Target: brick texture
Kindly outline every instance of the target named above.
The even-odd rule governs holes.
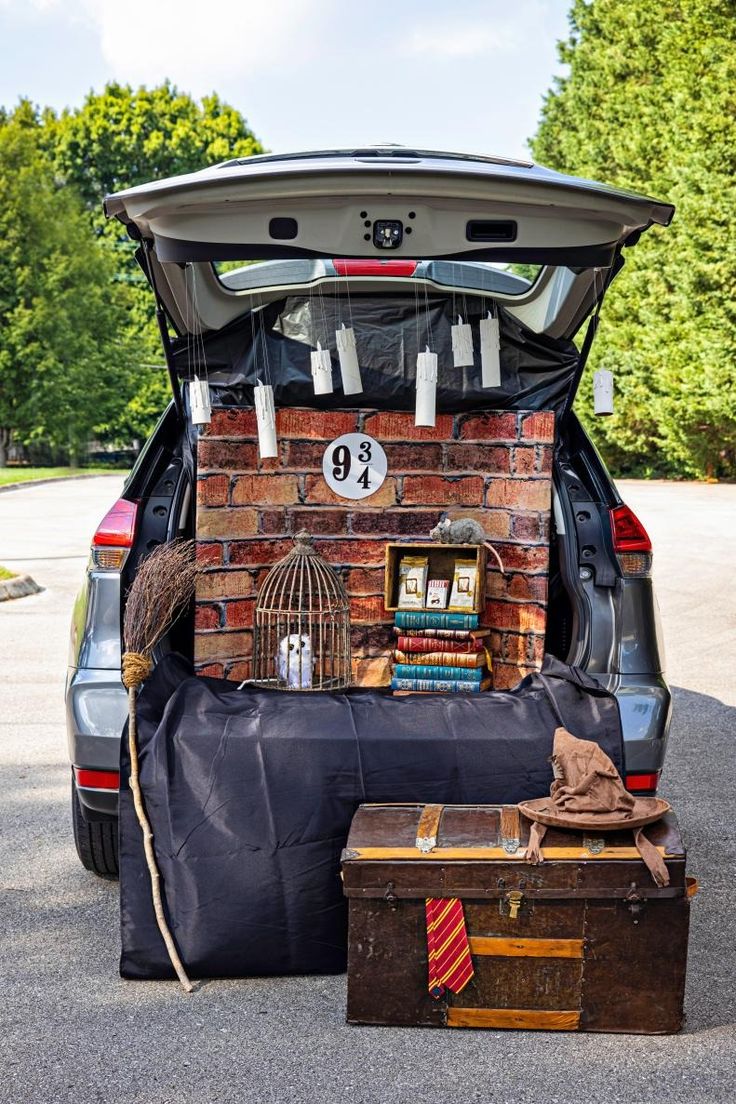
[[[384,544],[388,540],[425,540],[443,512],[452,517],[472,517],[480,522],[504,561],[504,575],[489,554],[485,621],[492,629],[490,640],[496,688],[510,687],[542,663],[546,615],[549,523],[554,416],[547,412],[494,412],[438,416],[435,428],[416,427],[411,412],[278,410],[279,457],[265,461],[258,460],[255,419],[252,410],[218,409],[198,446],[197,556],[202,568],[198,581],[195,621],[195,661],[198,672],[240,681],[251,676],[252,628],[257,591],[271,566],[292,547],[292,536],[303,527],[312,532],[319,550],[340,572],[350,596],[353,676],[362,685],[385,686],[390,676],[388,657],[395,642],[392,617],[383,607]],[[334,494],[322,478],[322,458],[327,444],[344,433],[358,431],[376,437],[385,447],[389,469],[384,485],[371,497],[353,503]]]

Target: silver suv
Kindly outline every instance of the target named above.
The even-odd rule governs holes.
[[[643,526],[620,498],[611,478],[572,409],[605,292],[643,231],[670,223],[673,206],[521,162],[385,147],[229,161],[200,172],[144,185],[108,197],[104,209],[127,229],[152,288],[173,397],[138,459],[122,492],[92,537],[90,563],[74,610],[66,697],[75,841],[83,865],[101,876],[117,875],[117,800],[119,743],[127,706],[120,678],[122,604],[139,562],[156,544],[193,533],[196,442],[181,381],[206,374],[216,403],[250,407],[256,370],[244,351],[246,334],[272,330],[284,300],[325,296],[380,303],[382,320],[390,327],[392,302],[471,302],[503,317],[501,363],[513,366],[497,389],[473,387],[473,369],[441,381],[437,409],[554,409],[557,415],[546,651],[583,668],[617,696],[623,725],[627,786],[636,793],[655,793],[663,763],[670,716],[670,701],[651,575],[651,546]],[[377,358],[381,365],[367,371],[362,395],[319,398],[287,367],[273,368],[277,405],[412,408],[414,367]],[[192,615],[179,622],[164,646],[192,655]],[[310,334],[295,327],[287,339],[309,347]]]

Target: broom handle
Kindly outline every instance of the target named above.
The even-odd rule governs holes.
[[[133,796],[135,810],[142,833],[146,860],[151,880],[152,901],[158,926],[166,947],[170,961],[185,992],[192,992],[193,988],[182,963],[165,917],[160,887],[160,875],[157,867],[153,845],[153,834],[145,809],[139,779],[139,767],[137,743],[136,706],[136,687],[131,685],[128,689],[129,724],[130,786]]]

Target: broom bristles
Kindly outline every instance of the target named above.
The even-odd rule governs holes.
[[[149,655],[193,597],[197,570],[194,551],[194,542],[190,540],[176,540],[157,547],[142,561],[127,596],[124,615],[123,633],[126,652]]]

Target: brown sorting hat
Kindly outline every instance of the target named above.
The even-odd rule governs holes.
[[[643,827],[661,818],[671,808],[667,802],[658,798],[636,798],[626,790],[613,763],[597,743],[576,738],[563,727],[557,727],[554,737],[552,764],[555,777],[548,797],[520,803],[519,811],[533,822],[527,853],[527,861],[542,862],[541,842],[548,827],[603,832],[632,828],[636,847],[658,886],[666,886],[670,880],[665,863],[657,850],[643,834]]]

